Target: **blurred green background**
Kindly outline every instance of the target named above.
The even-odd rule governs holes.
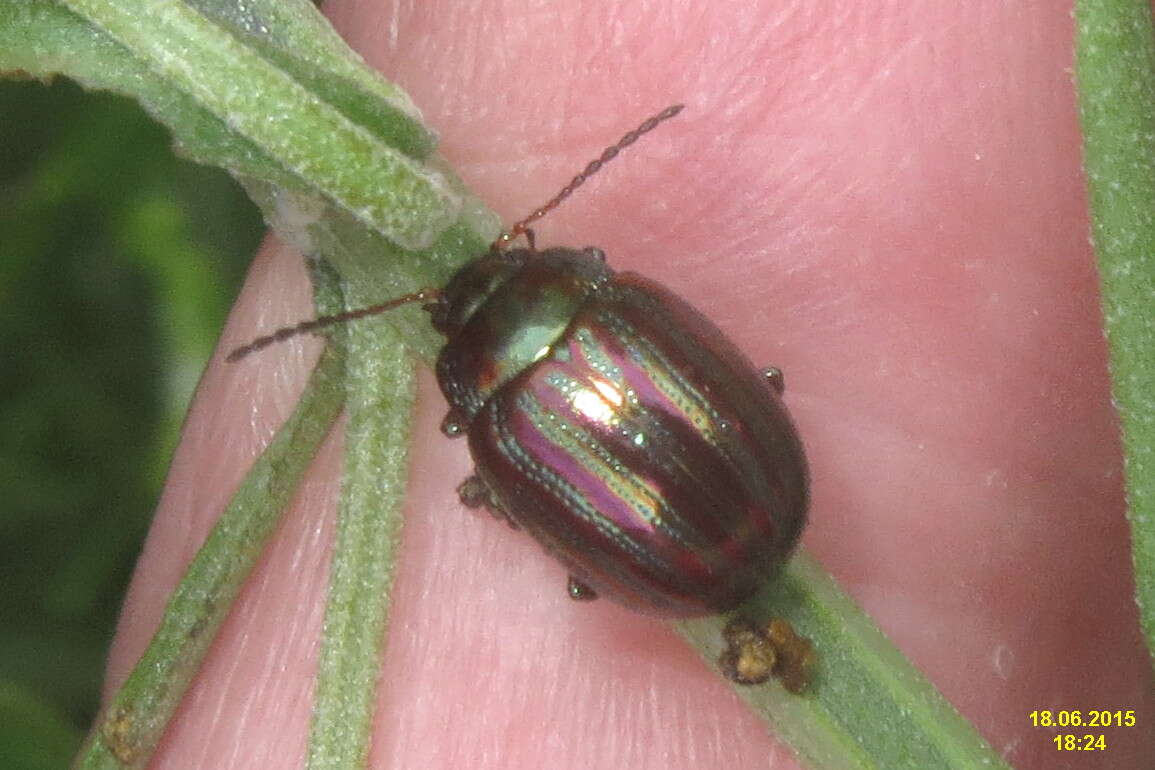
[[[156,502],[187,404],[264,228],[258,212],[228,175],[176,158],[167,131],[154,123],[132,101],[100,93],[87,93],[69,81],[51,83],[0,81],[0,769],[65,768],[78,746],[97,708],[104,659],[127,583]]]

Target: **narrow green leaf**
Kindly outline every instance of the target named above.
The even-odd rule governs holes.
[[[12,0],[0,5],[0,68],[45,78],[64,73],[91,88],[109,89],[137,98],[159,120],[172,129],[179,147],[194,159],[301,194],[321,198],[394,243],[408,249],[427,247],[467,209],[478,206],[442,167],[416,162],[433,151],[433,137],[415,118],[416,110],[400,91],[360,63],[307,2],[233,4],[239,11],[226,13],[227,2],[201,2],[212,14],[176,0],[155,0],[146,7],[117,0],[76,0],[74,10],[47,0]],[[265,21],[253,22],[256,12],[286,24],[286,32],[276,33]]]
[[[178,147],[193,160],[226,169],[235,174],[261,178],[289,189],[302,186],[294,176],[247,139],[231,132],[221,117],[214,115],[160,77],[105,34],[63,6],[47,0],[13,0],[0,5],[0,69],[21,72],[45,79],[64,74],[89,88],[110,90],[137,99],[160,122],[172,130]]]
[[[1098,259],[1106,330],[1110,346],[1113,398],[1121,420],[1136,588],[1142,626],[1149,652],[1155,656],[1155,37],[1150,0],[1080,0],[1076,5],[1077,33],[1077,81],[1084,142],[1084,158],[1091,210],[1093,239]]]
[[[327,97],[343,98],[342,89],[350,86],[360,90],[367,108],[375,112],[395,111],[407,116],[415,147],[410,154],[421,158],[433,150],[432,137],[420,123],[420,114],[405,92],[386,80],[366,65],[361,56],[351,49],[309,0],[189,0],[189,4],[237,35],[243,35],[254,41],[266,41],[266,49],[292,56],[306,65],[299,68],[314,76],[326,77],[330,83],[342,83],[342,88],[330,88],[320,91]]]
[[[735,686],[738,693],[809,766],[826,770],[927,770],[969,770],[1007,767],[1002,760],[917,669],[916,670],[810,556],[800,551],[774,581],[744,609],[753,617],[783,617],[813,642],[820,655],[814,681],[803,695],[790,694],[774,681],[762,686]],[[676,623],[679,632],[713,665],[723,650],[722,630],[727,618],[717,616]]]
[[[159,629],[122,687],[106,707],[77,763],[77,768],[113,768],[145,766],[187,686],[199,666],[220,625],[319,446],[339,413],[344,395],[344,354],[341,346],[330,345],[323,354],[296,409],[245,478],[169,600]]]
[[[349,328],[349,360],[342,496],[329,580],[329,591],[317,676],[308,753],[309,768],[361,768],[367,760],[395,558],[398,543],[406,479],[410,413],[414,396],[413,363],[393,329],[378,318]]]
[[[278,161],[285,169],[396,243],[415,249],[428,245],[455,219],[460,203],[451,184],[435,171],[417,163],[346,116],[294,78],[294,71],[280,68],[245,39],[239,38],[180,0],[143,0],[130,4],[114,0],[65,0],[68,6],[116,41],[153,73],[224,122],[229,129]]]

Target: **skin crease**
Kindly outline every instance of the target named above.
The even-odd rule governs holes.
[[[540,245],[600,245],[613,266],[658,278],[707,313],[756,361],[785,369],[787,398],[812,462],[814,504],[805,544],[1008,760],[1019,768],[1139,768],[1155,753],[1153,684],[1133,605],[1116,420],[1111,407],[1080,163],[1071,71],[1072,22],[1066,4],[981,2],[696,4],[687,2],[405,3],[347,0],[327,9],[346,40],[410,94],[442,136],[442,152],[477,193],[510,222],[547,199],[606,144],[670,102],[685,102],[684,114],[647,137],[536,228]],[[404,533],[371,763],[380,768],[788,768],[795,762],[711,671],[661,623],[602,602],[578,605],[564,597],[565,574],[528,538],[457,504],[454,488],[470,467],[464,442],[447,442],[436,429],[445,407],[428,372],[423,377]],[[302,761],[337,483],[339,437],[333,436],[239,600],[162,744],[153,767],[292,768]],[[260,333],[311,314],[300,258],[274,243],[259,256],[199,392],[128,599],[109,665],[108,692],[120,684],[155,627],[165,599],[254,456],[290,410],[320,343],[303,338],[228,366],[222,354]],[[1040,708],[1137,709],[1138,728],[1107,730],[1108,752],[1056,754],[1051,730],[1029,727],[1028,712]]]

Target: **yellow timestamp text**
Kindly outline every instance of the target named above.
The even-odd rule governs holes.
[[[1106,737],[1102,734],[1084,734],[1080,735],[1070,734],[1060,734],[1054,736],[1052,740],[1057,750],[1062,751],[1102,751],[1107,749]]]
[[[1051,739],[1057,751],[1105,751],[1108,747],[1107,736],[1099,730],[1114,728],[1131,728],[1137,725],[1136,711],[1132,709],[1040,709],[1029,712],[1029,719],[1033,727],[1044,728],[1052,728],[1055,732]]]
[[[1091,728],[1134,727],[1137,723],[1134,709],[1122,710],[1092,709],[1090,710],[1035,710],[1030,712],[1029,717],[1033,727],[1058,727],[1063,728],[1074,727]]]

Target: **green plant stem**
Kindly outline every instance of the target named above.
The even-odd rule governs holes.
[[[1093,239],[1099,265],[1105,325],[1109,342],[1113,397],[1121,421],[1133,562],[1140,619],[1149,652],[1155,656],[1155,319],[1155,37],[1150,0],[1079,0],[1076,6],[1077,34],[1077,80],[1084,141],[1084,159],[1091,211]]]

